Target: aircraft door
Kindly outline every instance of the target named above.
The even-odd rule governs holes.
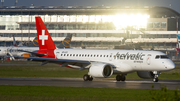
[[[147,60],[146,61],[149,66],[151,63],[151,54],[148,54],[147,56]]]
[[[56,57],[57,59],[61,58],[60,53],[61,52],[56,52]]]
[[[113,57],[113,53],[110,53],[109,60],[110,61],[112,61]]]

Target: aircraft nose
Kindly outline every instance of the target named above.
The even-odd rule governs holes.
[[[171,69],[175,69],[175,65],[174,62],[171,61],[168,65],[168,69],[173,70]]]

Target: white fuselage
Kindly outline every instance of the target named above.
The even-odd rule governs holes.
[[[30,52],[39,50],[39,47],[17,47],[13,46],[11,47],[0,47],[0,56],[7,56],[8,53],[12,54],[14,56],[22,56],[24,54],[30,54],[26,52],[17,51],[20,50],[30,51]]]
[[[115,73],[116,72],[124,72],[143,71],[166,71],[171,70],[175,68],[175,64],[172,61],[172,60],[167,57],[167,55],[161,52],[157,51],[151,51],[133,50],[101,50],[83,49],[56,49],[54,52],[56,58],[60,59],[79,60],[83,60],[95,62],[99,62],[113,65]],[[76,68],[81,68],[76,66],[71,66],[71,67]],[[162,56],[162,58],[155,58],[158,56]]]

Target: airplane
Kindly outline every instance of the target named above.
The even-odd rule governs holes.
[[[15,56],[21,56],[28,57],[32,55],[32,54],[29,53],[35,51],[39,50],[37,37],[35,37],[33,41],[27,46],[18,46],[16,43],[14,36],[13,37],[13,45],[15,46],[7,47],[0,47],[0,57],[9,56],[11,56],[9,57],[13,59],[11,60],[15,60],[14,57]],[[70,43],[72,38],[72,34],[68,34],[64,40],[59,43],[61,44],[56,47],[58,48],[70,48]],[[29,52],[26,52],[27,51]]]
[[[44,65],[48,63],[55,63],[61,65],[61,67],[66,67],[73,68],[81,70],[88,69],[89,71],[87,75],[86,73],[83,77],[84,81],[92,81],[94,77],[95,78],[106,78],[110,77],[114,74],[116,74],[116,80],[119,81],[125,81],[127,77],[125,77],[128,73],[137,72],[138,76],[141,78],[149,78],[153,79],[154,82],[158,82],[158,77],[161,72],[171,70],[175,68],[175,64],[173,62],[166,54],[159,51],[155,51],[133,50],[111,50],[89,49],[58,49],[55,45],[46,27],[41,18],[42,17],[35,17],[36,23],[37,33],[39,45],[39,49],[37,52],[33,52],[33,54],[37,55],[39,57],[19,57],[17,58],[24,59],[28,59],[33,61],[42,62],[41,66],[42,65]]]
[[[180,50],[180,45],[179,47],[180,39],[180,34],[175,35],[177,36],[177,40],[176,47],[176,55],[178,55]]]

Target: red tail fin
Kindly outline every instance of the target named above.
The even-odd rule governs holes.
[[[46,50],[54,49],[52,50],[56,49],[56,47],[47,29],[41,18],[42,17],[35,17],[36,21],[37,34],[38,38],[39,46],[39,50],[48,49]]]

